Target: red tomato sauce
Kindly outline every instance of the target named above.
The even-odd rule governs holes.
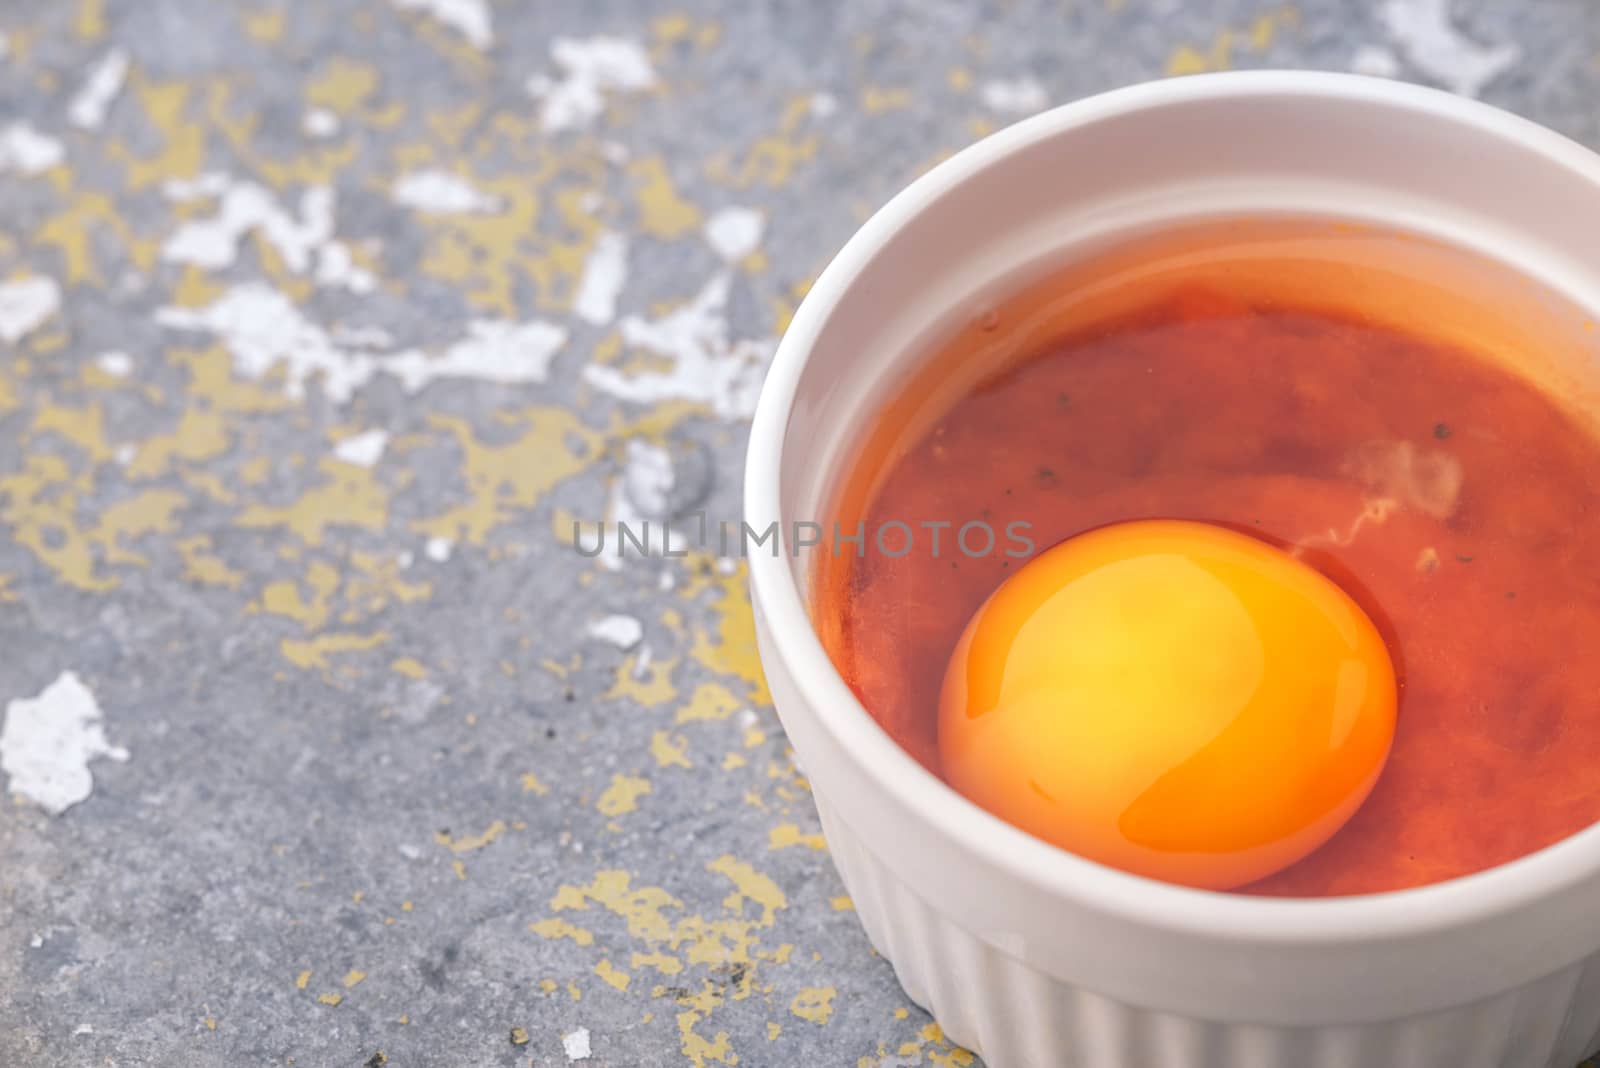
[[[1188,237],[1184,247],[1223,250],[1175,269],[1177,253],[1146,248],[1051,279],[961,330],[928,367],[988,365],[951,398],[950,375],[928,370],[885,411],[841,494],[836,517],[866,523],[866,549],[824,554],[816,571],[813,617],[834,662],[872,716],[916,758],[937,773],[936,708],[946,661],[969,616],[1024,561],[1008,553],[1007,525],[1023,520],[1036,551],[1107,522],[1160,516],[1223,523],[1289,548],[1346,588],[1382,630],[1402,687],[1394,749],[1372,795],[1340,833],[1310,857],[1243,892],[1287,896],[1329,896],[1395,890],[1473,873],[1543,848],[1600,820],[1600,451],[1577,383],[1596,356],[1592,323],[1524,287],[1516,291],[1538,315],[1501,298],[1493,321],[1466,322],[1488,306],[1474,285],[1511,286],[1487,268],[1453,286],[1419,265],[1436,254],[1457,265],[1465,256],[1391,236],[1327,231],[1313,241],[1292,228]],[[979,519],[999,535],[993,552],[973,556],[955,549],[953,531]],[[876,552],[871,531],[896,520],[913,528],[910,552]],[[1091,276],[1115,298],[1089,309],[1074,287]],[[1367,271],[1337,299],[1325,299],[1326,280]],[[938,554],[923,523],[947,523]],[[1433,315],[1450,315],[1457,331],[1430,329]],[[1009,357],[992,349],[1015,323]],[[1581,368],[1566,386],[1553,370]]]

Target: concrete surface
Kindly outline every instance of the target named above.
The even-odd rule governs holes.
[[[13,802],[0,809],[0,1066],[263,1065],[351,1066],[618,1065],[972,1065],[899,990],[858,929],[760,681],[740,568],[702,550],[682,559],[585,560],[571,545],[572,523],[692,510],[736,520],[743,437],[759,372],[807,283],[872,207],[954,148],[1045,104],[1144,78],[1231,66],[1356,67],[1470,91],[1600,145],[1600,8],[1588,0],[1431,3],[1128,0],[654,5],[560,0],[0,1],[0,706],[0,756]]]

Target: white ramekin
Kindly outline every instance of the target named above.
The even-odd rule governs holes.
[[[750,575],[761,654],[780,717],[811,782],[831,853],[873,943],[892,963],[904,990],[993,1068],[1567,1068],[1600,1045],[1600,827],[1488,872],[1420,889],[1343,899],[1273,900],[1193,891],[1117,872],[1049,847],[968,802],[905,754],[868,715],[832,666],[807,617],[808,554],[790,550],[791,523],[820,520],[860,430],[933,337],[1039,264],[1119,233],[1212,214],[1312,213],[1396,224],[1485,252],[1593,309],[1600,306],[1600,157],[1536,125],[1478,103],[1394,82],[1303,72],[1258,72],[1194,77],[1143,85],[1076,102],[1006,129],[941,164],[874,215],[819,278],[780,345],[755,416],[746,471],[746,520],[758,531],[777,521],[785,536],[782,555],[751,554]]]

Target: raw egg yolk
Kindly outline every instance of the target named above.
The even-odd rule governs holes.
[[[1251,883],[1302,859],[1332,836],[1367,798],[1387,758],[1396,722],[1396,674],[1378,630],[1359,606],[1330,579],[1281,550],[1243,534],[1202,523],[1151,519],[1117,524],[1078,535],[1044,552],[1007,580],[975,614],[954,650],[941,690],[938,739],[943,775],[962,794],[1016,826],[1083,857],[1167,882],[1220,890]]]

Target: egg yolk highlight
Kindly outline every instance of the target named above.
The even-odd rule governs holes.
[[[1303,858],[1331,837],[1366,800],[1388,756],[1396,719],[1397,677],[1380,633],[1356,602],[1330,579],[1276,547],[1225,528],[1187,521],[1149,520],[1111,525],[1068,539],[1036,557],[1004,583],[977,611],[952,653],[940,696],[938,742],[943,774],[959,792],[1018,827],[1085,858],[1164,881],[1221,891],[1254,882]]]

